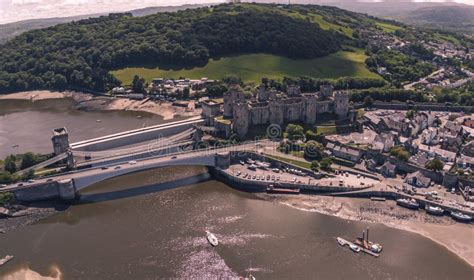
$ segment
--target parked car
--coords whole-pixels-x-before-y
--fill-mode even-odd
[[[176,159],[177,158],[176,154],[175,156],[172,156],[171,159]]]
[[[131,165],[133,165],[137,163],[135,160],[134,160],[127,162]]]
[[[116,170],[121,168],[121,166],[115,166],[114,169],[116,169]]]

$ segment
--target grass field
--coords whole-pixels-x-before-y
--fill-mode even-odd
[[[382,28],[385,33],[392,33],[398,30],[403,28],[392,24],[381,22],[377,22],[375,23],[378,27]]]
[[[308,169],[311,169],[311,163],[306,161],[300,161],[292,159],[286,158],[287,157],[273,155],[265,154],[265,156],[281,161],[289,163],[294,165],[297,166]]]
[[[204,77],[211,79],[222,79],[223,77],[231,75],[238,76],[246,82],[254,82],[258,83],[262,77],[266,77],[274,79],[278,79],[286,76],[295,78],[305,76],[333,79],[346,76],[357,77],[380,78],[377,74],[371,72],[366,68],[365,63],[366,56],[361,49],[354,52],[341,51],[321,58],[297,60],[275,55],[263,54],[249,54],[222,58],[218,60],[210,60],[208,64],[203,67],[198,67],[190,69],[171,70],[156,68],[128,68],[112,71],[112,74],[126,85],[130,84],[134,75],[138,75],[149,82],[154,78],[160,77],[167,78],[175,78],[184,77],[194,79],[198,79]]]

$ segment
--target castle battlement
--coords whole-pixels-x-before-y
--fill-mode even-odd
[[[224,118],[232,120],[232,129],[241,137],[245,137],[251,125],[272,124],[282,124],[290,122],[301,122],[309,124],[315,124],[319,115],[328,113],[335,114],[338,118],[342,119],[347,117],[349,113],[349,96],[348,92],[342,91],[334,91],[332,85],[322,85],[319,92],[309,93],[301,93],[300,88],[295,85],[288,86],[287,93],[279,92],[274,89],[267,89],[264,84],[261,84],[258,89],[257,97],[247,101],[243,92],[238,86],[232,86],[224,95]]]

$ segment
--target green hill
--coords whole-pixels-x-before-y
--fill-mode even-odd
[[[300,75],[333,78],[344,76],[375,77],[363,64],[365,57],[362,53],[341,52],[343,46],[361,47],[356,30],[376,28],[382,21],[367,16],[331,7],[308,5],[295,5],[287,6],[254,4],[224,5],[161,13],[140,17],[133,17],[131,13],[113,14],[26,32],[0,46],[0,93],[37,89],[91,89],[104,92],[121,83],[112,73],[127,83],[130,78],[132,67],[143,68],[134,74],[142,74],[148,78],[161,75],[175,77],[182,74],[191,77],[206,76],[218,78],[230,74],[242,75],[245,80],[258,80],[262,74],[274,77],[290,76],[295,77]],[[395,30],[400,27],[391,24],[389,27]]]

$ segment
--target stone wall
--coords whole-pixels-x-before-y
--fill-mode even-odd
[[[395,102],[379,102],[377,101],[373,103],[373,108],[391,110],[406,110],[415,109],[426,111],[443,111],[460,112],[464,111],[474,113],[474,106],[446,106],[446,104],[438,103],[424,103],[416,102],[412,104],[405,103],[399,102],[401,103]]]

